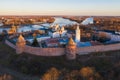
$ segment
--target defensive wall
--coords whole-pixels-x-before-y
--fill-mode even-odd
[[[23,52],[24,52],[35,55],[42,56],[60,56],[65,54],[66,53],[66,49],[64,48],[44,48],[34,47],[26,45],[25,46]],[[98,52],[109,51],[116,50],[120,50],[120,43],[116,44],[114,44],[104,45],[93,46],[87,47],[78,48],[76,49],[76,53],[79,55],[88,54],[92,52]],[[11,42],[8,40],[6,40],[5,43],[11,47],[15,49],[16,49],[16,45]]]

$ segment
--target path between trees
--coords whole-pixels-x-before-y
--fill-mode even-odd
[[[20,80],[40,80],[40,78],[39,77],[35,77],[34,75],[34,77],[32,76],[26,75],[18,72],[10,69],[1,65],[0,66],[0,74],[10,74],[10,75],[15,77],[19,79]]]

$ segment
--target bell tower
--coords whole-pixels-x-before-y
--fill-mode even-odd
[[[79,28],[79,24],[76,29],[75,41],[76,43],[80,42],[80,41],[81,35],[80,37],[81,33]]]

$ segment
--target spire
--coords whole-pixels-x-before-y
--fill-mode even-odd
[[[73,37],[71,37],[68,42],[69,43],[67,44],[72,46],[73,44],[73,46],[76,45],[76,44],[72,38]]]

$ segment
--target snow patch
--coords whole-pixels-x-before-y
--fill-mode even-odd
[[[94,22],[94,21],[93,17],[89,17],[91,18],[87,18],[80,24],[84,25],[93,24]]]

